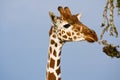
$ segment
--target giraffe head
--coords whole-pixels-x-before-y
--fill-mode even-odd
[[[49,34],[52,35],[54,32],[57,36],[57,38],[64,42],[73,41],[78,41],[85,40],[89,42],[94,42],[98,40],[97,36],[94,30],[91,29],[87,27],[87,26],[80,22],[80,20],[81,14],[78,14],[72,15],[70,9],[67,7],[64,8],[60,6],[59,5],[58,10],[60,13],[60,17],[56,16],[53,12],[49,12],[50,17],[52,21],[52,25],[53,24]]]

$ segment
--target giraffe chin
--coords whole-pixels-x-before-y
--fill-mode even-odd
[[[86,41],[91,43],[96,42],[99,40],[96,38],[97,39],[91,38],[90,37],[85,39]]]

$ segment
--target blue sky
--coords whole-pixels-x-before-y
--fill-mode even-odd
[[[82,22],[88,26],[96,31],[98,35],[99,36],[102,30],[100,27],[100,25],[102,21],[102,14],[105,3],[106,0],[89,0],[91,1],[85,0],[74,1],[70,0],[0,0],[0,80],[45,80],[46,67],[47,61],[47,57],[49,42],[49,38],[48,33],[51,25],[51,21],[48,14],[49,11],[52,11],[58,15],[57,7],[61,5],[62,6],[68,6],[71,10],[73,13],[77,13],[82,12],[82,16],[81,21]],[[62,55],[61,68],[62,66],[62,80],[120,80],[120,59],[112,58],[109,57],[105,55],[102,51],[102,46],[97,43],[93,43],[93,44],[83,41],[84,42],[79,42],[67,43],[63,46]],[[120,37],[117,38],[106,36],[103,38],[106,39],[115,44],[119,44],[120,46]],[[115,22],[118,30],[120,30],[120,16],[116,15],[115,16]],[[108,36],[108,33],[104,34]]]

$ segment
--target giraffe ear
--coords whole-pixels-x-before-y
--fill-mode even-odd
[[[82,17],[82,13],[78,13],[80,14],[76,14],[79,21],[80,21],[81,17]]]
[[[53,12],[49,12],[49,15],[53,24],[55,24],[57,19],[57,17]]]

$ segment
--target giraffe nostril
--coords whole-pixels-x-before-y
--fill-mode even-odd
[[[95,34],[95,32],[93,31],[91,31],[91,34]]]

